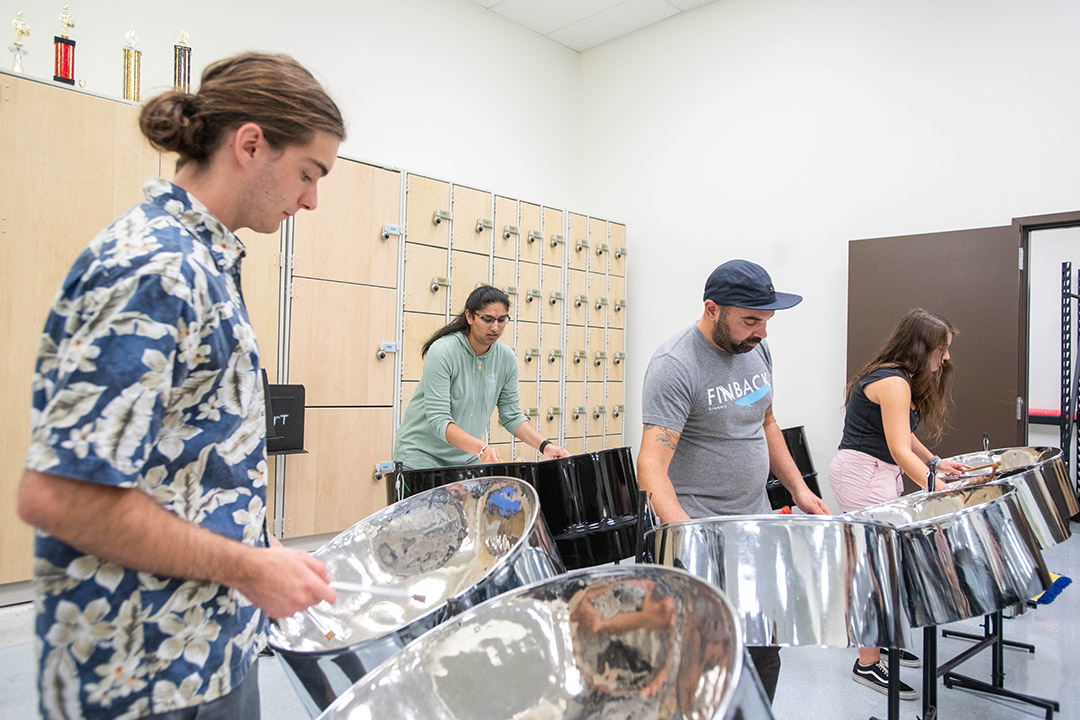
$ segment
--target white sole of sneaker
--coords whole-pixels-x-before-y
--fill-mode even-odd
[[[882,694],[887,695],[888,691],[887,687],[882,686],[870,679],[853,673],[852,677],[855,682],[874,690]],[[906,691],[901,689],[899,693],[899,699],[904,700],[913,700],[917,698],[916,690],[912,689]]]
[[[922,667],[921,659],[908,660],[901,657],[899,662],[901,666],[908,667],[915,667],[913,668]],[[881,654],[882,659],[887,663],[888,661],[888,652],[882,649]]]

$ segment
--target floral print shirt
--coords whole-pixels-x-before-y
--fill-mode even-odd
[[[57,295],[46,322],[33,379],[32,440],[26,464],[32,470],[111,486],[140,489],[173,515],[236,541],[265,547],[266,462],[264,402],[257,345],[240,290],[240,262],[245,246],[191,194],[163,180],[151,179],[144,188],[147,199],[94,238],[72,267]],[[225,695],[242,681],[263,643],[266,617],[236,590],[208,581],[183,580],[133,571],[84,553],[38,530],[35,541],[36,630],[40,653],[39,684],[42,714],[48,718],[133,718],[204,703]]]

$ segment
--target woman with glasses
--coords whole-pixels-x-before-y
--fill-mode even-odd
[[[484,438],[493,409],[498,406],[500,424],[516,438],[541,452],[546,459],[565,457],[569,452],[539,435],[522,412],[519,400],[517,358],[512,348],[498,341],[510,321],[508,295],[495,287],[481,285],[468,296],[463,311],[424,343],[422,354],[425,360],[422,378],[407,408],[397,436],[393,458],[409,469],[502,462],[497,449],[486,444]]]
[[[925,488],[931,475],[957,475],[967,469],[966,465],[942,460],[927,448],[913,433],[922,420],[935,441],[940,440],[946,419],[948,392],[953,373],[949,352],[955,329],[946,319],[923,309],[912,309],[904,316],[876,355],[847,385],[845,422],[839,451],[830,465],[830,483],[840,507],[847,512],[895,499],[903,493],[902,473],[906,473],[919,486]],[[883,693],[888,691],[888,671],[880,648],[859,648],[859,657],[852,671],[854,681]],[[899,650],[900,665],[919,666],[920,659],[906,650]],[[901,681],[900,699],[914,699],[917,691]]]

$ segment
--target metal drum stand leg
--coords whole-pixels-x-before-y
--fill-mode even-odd
[[[899,711],[900,663],[899,659],[900,653],[900,648],[890,648],[888,655],[887,667],[889,677],[887,699],[887,716],[888,720],[899,720],[900,716]],[[879,720],[875,717],[871,716],[870,720]]]
[[[941,676],[947,688],[959,687],[1017,700],[1045,709],[1047,720],[1052,720],[1054,711],[1060,711],[1059,702],[1004,689],[1004,647],[1008,645],[1025,649],[1034,654],[1034,646],[1020,643],[1013,643],[1005,641],[1003,633],[1003,612],[999,610],[984,617],[984,637],[949,631],[943,631],[943,636],[976,639],[977,643],[936,669],[936,675]],[[953,669],[988,647],[992,648],[992,683],[987,683],[967,676],[952,672]],[[926,681],[924,672],[924,687]]]

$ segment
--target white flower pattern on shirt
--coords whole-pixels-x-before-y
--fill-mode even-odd
[[[32,439],[26,467],[74,479],[141,490],[176,516],[248,545],[265,546],[266,473],[264,404],[257,343],[239,289],[243,244],[186,191],[163,180],[150,180],[145,187],[148,202],[134,208],[93,239],[71,269],[55,299],[42,336],[33,380]],[[263,642],[265,618],[247,599],[232,589],[207,581],[183,581],[129,570],[84,553],[51,536],[37,532],[34,569],[40,666],[41,712],[48,718],[135,718],[215,700],[241,682]]]

